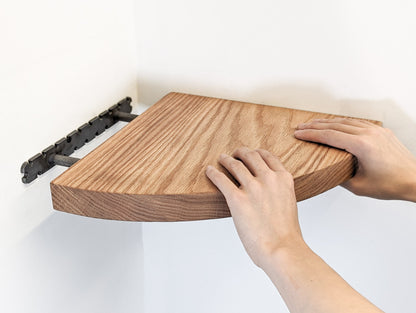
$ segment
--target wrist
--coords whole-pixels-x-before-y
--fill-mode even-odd
[[[293,259],[302,258],[302,256],[312,251],[306,243],[301,236],[291,240],[286,243],[281,245],[266,255],[263,256],[262,261],[258,266],[261,268],[268,274],[271,272],[276,270],[276,263],[281,265],[286,264],[289,259]],[[284,270],[284,265],[281,269]]]

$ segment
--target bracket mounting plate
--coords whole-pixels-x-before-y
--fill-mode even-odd
[[[132,109],[131,103],[132,99],[130,97],[126,97],[117,103],[90,120],[53,144],[23,163],[21,167],[22,179],[23,183],[29,183],[36,179],[40,175],[52,168],[55,164],[54,157],[58,155],[68,156],[81,147],[86,143],[90,141],[110,127],[122,119],[119,117],[119,113],[130,113]]]

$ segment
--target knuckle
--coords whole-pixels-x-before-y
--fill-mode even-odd
[[[307,124],[309,128],[314,128],[319,127],[317,126],[322,124],[323,123],[319,120],[315,120],[311,121],[311,122]]]
[[[257,188],[259,184],[258,183],[255,179],[252,179],[248,181],[246,185],[249,188]]]
[[[242,201],[243,199],[243,194],[241,192],[237,191],[238,192],[234,192],[229,195],[229,200],[232,202],[237,202],[237,203]]]
[[[269,158],[276,158],[274,154],[267,150],[263,149],[256,149],[256,153],[261,156],[263,155],[264,157]]]
[[[233,159],[234,160],[230,160],[229,164],[229,168],[232,170],[239,170],[241,167],[242,163],[240,161]]]
[[[294,183],[294,179],[292,174],[286,170],[281,170],[276,172],[278,175],[278,179],[285,182],[286,183],[292,184]]]
[[[368,145],[368,142],[366,137],[362,136],[358,136],[356,139],[356,143],[359,147],[360,146],[364,147]]]
[[[322,130],[319,134],[320,138],[324,141],[326,141],[333,135],[333,131],[328,129],[324,129],[326,130]]]
[[[257,156],[258,154],[256,151],[252,150],[246,152],[246,156],[249,158],[253,158]]]
[[[379,129],[373,128],[366,128],[365,130],[365,134],[369,136],[376,136],[380,133]]]
[[[359,149],[360,152],[359,155],[367,155],[373,152],[373,141],[370,136],[360,136],[358,137],[357,138],[355,144]]]
[[[269,185],[274,184],[277,178],[276,172],[271,171],[267,171],[261,174],[263,175],[261,177],[262,181]]]
[[[260,183],[253,179],[248,182],[247,181],[246,188],[248,189],[252,192],[256,193],[260,192],[261,187]]]
[[[265,186],[279,186],[284,182],[287,180],[282,175],[283,172],[282,171],[278,171],[276,172],[271,172],[262,178],[262,181]]]

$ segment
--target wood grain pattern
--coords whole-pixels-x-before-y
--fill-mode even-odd
[[[349,153],[322,145],[300,141],[293,137],[295,125],[317,118],[329,118],[335,116],[325,114],[177,93],[170,93],[104,143],[51,182],[53,206],[57,210],[86,216],[109,219],[136,221],[174,221],[218,218],[230,216],[225,200],[216,188],[204,175],[207,164],[216,164],[220,153],[231,153],[240,146],[266,149],[279,156],[284,165],[294,176],[297,201],[317,195],[343,182],[352,176],[354,169],[354,157]]]

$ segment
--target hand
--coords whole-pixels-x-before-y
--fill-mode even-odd
[[[367,196],[382,199],[396,199],[416,201],[416,159],[395,136],[390,130],[366,121],[357,120],[349,118],[337,118],[335,119],[318,119],[306,124],[299,124],[295,133],[296,138],[325,144],[346,150],[356,156],[358,160],[358,167],[355,176],[342,185],[357,195]]]
[[[343,312],[366,313],[372,312],[377,313],[382,312],[351,287],[317,255],[309,248],[303,240],[298,220],[297,208],[292,175],[286,171],[278,159],[269,152],[262,150],[251,150],[247,148],[240,148],[235,151],[232,156],[221,155],[219,161],[237,181],[241,185],[238,187],[223,173],[211,166],[207,167],[206,174],[224,195],[232,215],[239,236],[247,252],[256,265],[263,269],[273,282],[292,313],[304,313],[308,312],[325,313]]]
[[[269,152],[264,150],[251,150],[247,148],[240,148],[235,151],[232,156],[222,154],[218,160],[238,182],[241,186],[237,187],[224,173],[209,165],[206,172],[209,179],[215,184],[225,197],[233,218],[239,236],[247,252],[256,265],[262,267],[267,260],[275,251],[281,247],[294,244],[303,243],[298,217],[293,178],[291,174],[287,172],[279,160]]]

